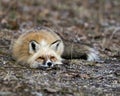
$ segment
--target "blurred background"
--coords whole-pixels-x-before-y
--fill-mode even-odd
[[[57,28],[57,30],[63,39],[74,42],[82,42],[90,44],[96,44],[103,48],[104,49],[106,48],[115,50],[119,50],[120,46],[119,40],[120,32],[120,18],[120,10],[119,12],[120,6],[120,1],[118,0],[30,0],[0,0],[0,29],[17,30],[25,28],[31,28],[35,26],[45,25],[43,26],[45,26]]]
[[[93,28],[93,29],[99,26],[103,26],[106,27],[112,25],[120,25],[118,24],[120,20],[119,21],[120,11],[119,12],[120,5],[120,1],[118,0],[76,0],[65,0],[67,1],[61,0],[30,0],[32,1],[26,0],[0,0],[0,21],[2,24],[4,23],[8,24],[6,26],[7,28],[16,29],[24,22],[31,22],[35,24],[41,24],[43,21],[48,22],[59,25],[59,26],[64,27],[73,26],[86,27]]]

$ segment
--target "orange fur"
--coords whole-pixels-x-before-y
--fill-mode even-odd
[[[31,41],[35,41],[39,44],[44,40],[46,43],[46,45],[41,49],[41,45],[40,48],[40,50],[43,50],[40,54],[36,53],[37,55],[41,54],[41,53],[44,54],[46,53],[42,53],[44,51],[44,47],[46,47],[51,44],[57,40],[61,40],[61,43],[59,47],[60,47],[57,51],[53,52],[56,54],[56,57],[57,55],[60,59],[64,49],[64,47],[63,43],[60,37],[55,33],[54,32],[43,29],[40,29],[42,30],[28,32],[23,34],[14,42],[13,47],[13,51],[12,49],[13,56],[18,62],[27,63],[33,63],[31,62],[36,60],[29,60],[34,58],[31,57],[35,54],[33,53],[34,54],[29,53],[29,44]],[[51,51],[52,54],[52,51],[55,51],[50,49],[50,50],[49,49],[48,47],[46,50],[50,51]]]

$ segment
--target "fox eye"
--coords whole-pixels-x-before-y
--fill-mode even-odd
[[[50,59],[55,59],[55,57],[53,56],[51,56]]]
[[[40,57],[38,58],[44,60],[44,57]]]

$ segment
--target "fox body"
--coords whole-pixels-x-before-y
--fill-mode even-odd
[[[62,64],[62,60],[61,56],[64,50],[64,45],[62,40],[61,39],[55,32],[48,28],[44,27],[43,28],[41,27],[42,28],[38,30],[34,30],[27,32],[26,32],[19,36],[19,37],[14,43],[12,49],[13,57],[19,62],[23,64],[29,64],[31,68],[47,67],[51,67],[55,65],[56,64]],[[87,48],[85,45],[81,45],[81,49],[85,50],[88,53],[86,53],[88,62],[89,61],[98,61],[99,59],[99,55],[98,51],[97,51],[93,48],[87,46]]]
[[[59,36],[54,32],[52,30],[43,28],[44,29],[41,29],[36,31],[32,31],[25,33],[24,33],[14,42],[12,50],[13,54],[13,56],[17,61],[22,63],[25,64],[29,64],[31,68],[38,68],[42,66],[43,67],[51,67],[55,65],[56,64],[62,64],[62,60],[61,56],[64,50],[64,46],[63,42]]]

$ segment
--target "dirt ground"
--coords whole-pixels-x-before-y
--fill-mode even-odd
[[[0,96],[120,96],[120,1],[118,0],[0,0]],[[46,27],[54,28],[64,41],[71,42],[71,46],[76,43],[79,44],[87,44],[96,48],[99,52],[101,57],[100,57],[102,62],[89,62],[85,60],[79,59],[72,59],[66,60],[63,65],[57,65],[52,68],[44,69],[33,69],[22,66],[18,64],[12,59],[11,54],[11,44],[14,38],[17,38],[21,32],[20,30],[29,29],[36,26],[42,26],[41,25],[48,26]]]

